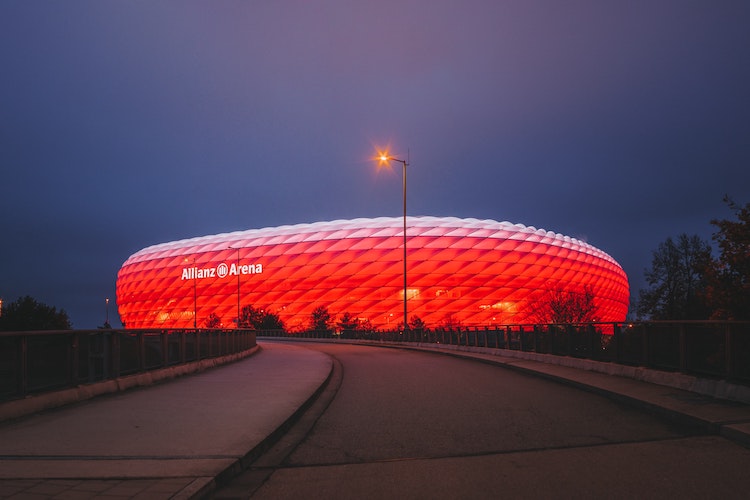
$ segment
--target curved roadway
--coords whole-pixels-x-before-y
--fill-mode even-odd
[[[661,498],[666,497],[741,498],[750,490],[750,451],[720,437],[702,435],[594,394],[489,364],[426,352],[335,344],[306,344],[307,348],[323,352],[334,358],[334,374],[326,390],[286,437],[242,475],[214,494],[215,498],[489,498],[508,497]]]

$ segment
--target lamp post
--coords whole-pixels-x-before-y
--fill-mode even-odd
[[[192,256],[193,267],[191,271],[193,278],[194,303],[194,309],[193,313],[194,321],[194,329],[197,329],[197,275],[196,258]],[[187,257],[183,260],[186,262],[191,262]]]
[[[109,327],[109,323],[108,319],[109,317],[108,313],[109,297],[105,298],[105,305],[106,311],[105,322],[105,326]]]
[[[193,259],[194,268],[193,272],[194,272],[193,282],[194,294],[194,329],[197,329],[197,269],[195,263],[195,259]]]
[[[237,267],[237,313],[236,328],[239,329],[240,327],[240,281],[239,262],[240,258],[239,255],[240,247],[229,247],[237,250],[237,261],[236,265]]]
[[[406,200],[407,186],[406,173],[408,164],[408,160],[404,160],[396,158],[385,153],[380,153],[379,158],[381,164],[386,164],[390,161],[394,161],[402,164],[403,178],[403,316],[404,332],[408,331],[407,300],[407,214],[407,207]]]

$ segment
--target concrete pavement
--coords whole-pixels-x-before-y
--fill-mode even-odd
[[[220,368],[147,388],[99,398],[0,425],[0,497],[16,499],[51,498],[197,498],[209,496],[216,484],[231,476],[253,460],[276,435],[284,432],[284,425],[292,420],[325,384],[332,367],[331,359],[296,343],[262,342],[260,351],[254,356]],[[673,387],[556,364],[545,363],[543,359],[526,359],[508,356],[496,351],[446,349],[433,346],[421,346],[417,348],[472,358],[545,377],[624,401],[673,419],[699,426],[750,447],[750,405],[711,398]]]
[[[273,435],[283,431],[282,426],[302,409],[330,375],[332,364],[327,356],[298,346],[286,344],[264,344],[257,354],[232,364],[158,385],[95,399],[5,423],[0,426],[0,498],[18,499],[49,498],[195,498],[210,492],[216,479],[239,471],[247,460],[251,462]]]

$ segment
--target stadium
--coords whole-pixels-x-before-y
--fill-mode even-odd
[[[217,317],[224,328],[235,327],[239,309],[248,305],[277,314],[289,332],[309,329],[313,310],[324,306],[335,319],[346,313],[377,329],[398,329],[402,323],[404,298],[406,292],[409,319],[416,315],[427,327],[480,327],[541,322],[539,310],[551,293],[591,294],[596,321],[624,322],[628,309],[629,289],[627,277],[620,265],[608,254],[577,239],[541,229],[507,222],[447,217],[407,217],[407,288],[403,280],[403,218],[384,218],[342,220],[247,230],[175,241],[147,247],[128,257],[117,274],[117,304],[123,325],[128,328],[204,328],[209,317]]]

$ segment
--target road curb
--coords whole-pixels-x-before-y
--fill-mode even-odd
[[[331,380],[335,366],[331,361],[329,371],[325,378],[313,393],[283,422],[273,431],[243,456],[235,461],[208,482],[198,491],[187,491],[194,489],[192,484],[177,494],[174,498],[201,499],[209,499],[216,489],[227,483],[250,467],[255,461],[276,444],[278,440],[288,432],[291,427],[295,424],[326,388]]]

